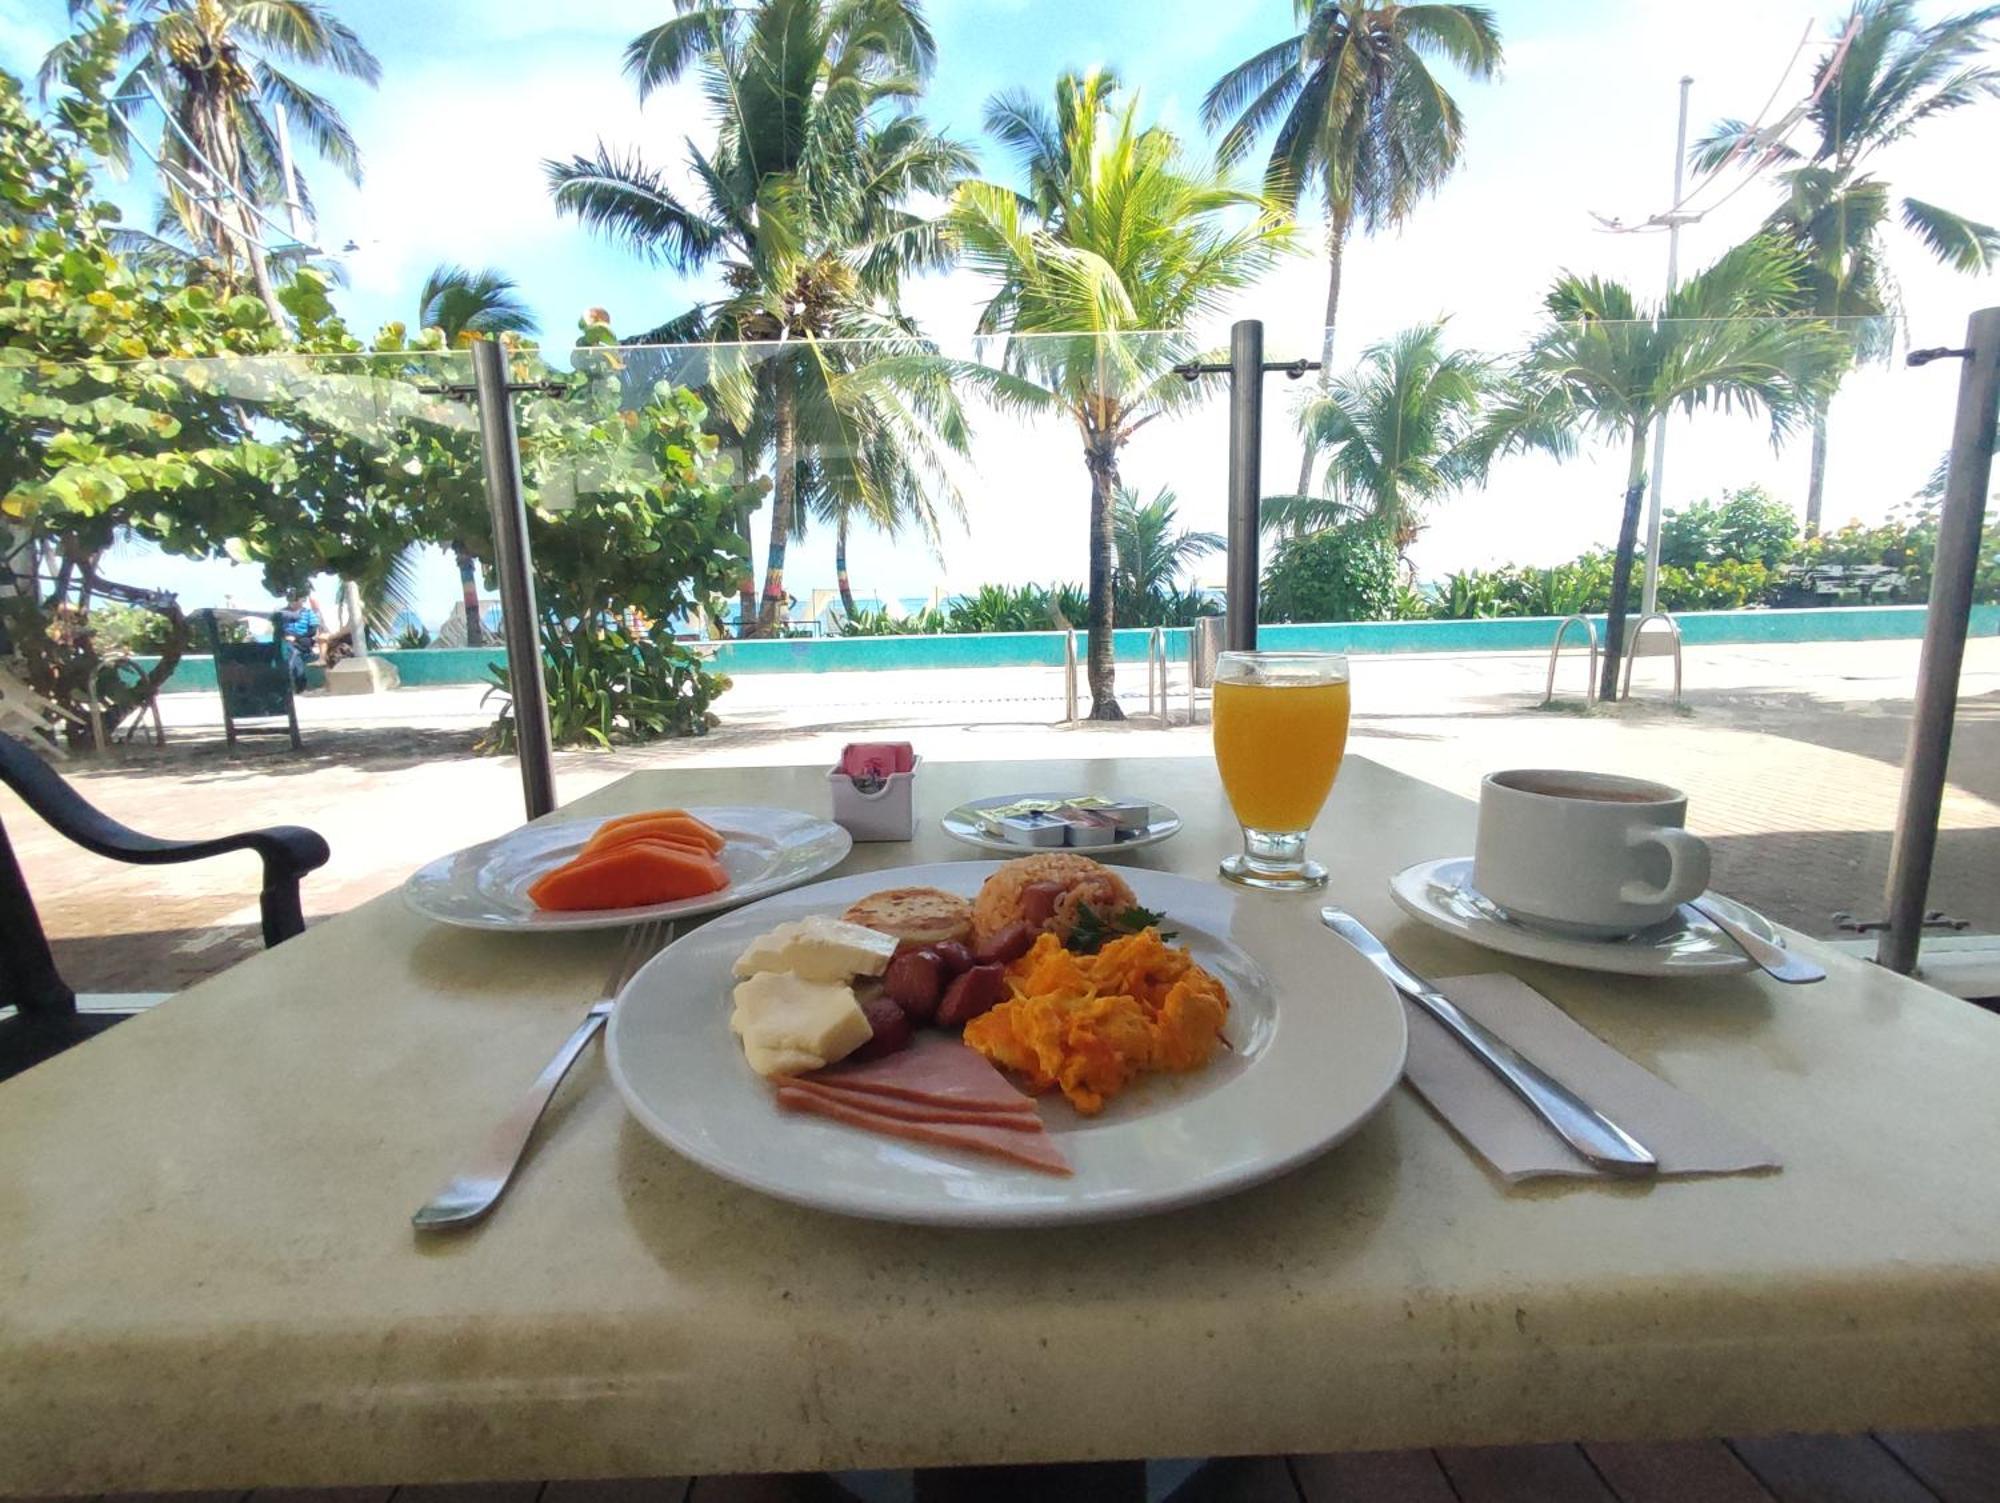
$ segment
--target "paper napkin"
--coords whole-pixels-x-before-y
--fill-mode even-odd
[[[1503,973],[1443,979],[1435,984],[1447,997],[1614,1121],[1654,1153],[1663,1175],[1729,1174],[1780,1167],[1772,1149],[1603,1042],[1523,981]],[[1606,1177],[1574,1152],[1494,1074],[1428,1014],[1405,1001],[1410,1031],[1406,1078],[1419,1095],[1504,1178],[1511,1182],[1541,1176]]]

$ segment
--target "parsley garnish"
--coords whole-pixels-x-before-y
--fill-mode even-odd
[[[1095,954],[1107,943],[1118,938],[1137,934],[1149,928],[1157,928],[1166,921],[1163,914],[1138,905],[1130,906],[1108,921],[1090,905],[1079,905],[1077,919],[1066,947],[1079,954]],[[1161,942],[1171,942],[1178,938],[1178,931],[1161,930]]]

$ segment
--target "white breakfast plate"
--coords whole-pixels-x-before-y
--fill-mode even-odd
[[[1596,971],[1641,976],[1718,976],[1752,970],[1754,965],[1722,931],[1688,910],[1634,935],[1612,939],[1575,938],[1538,929],[1505,913],[1471,886],[1472,858],[1458,857],[1418,863],[1391,877],[1391,896],[1405,911],[1429,925],[1487,948],[1520,957]],[[1760,937],[1782,944],[1784,939],[1762,914],[1711,891],[1704,899]]]
[[[997,863],[953,862],[850,876],[797,889],[726,915],[682,937],[643,968],[622,993],[606,1034],[609,1070],[637,1121],[677,1152],[726,1179],[787,1201],[843,1214],[908,1223],[983,1226],[1071,1223],[1126,1217],[1205,1201],[1268,1179],[1339,1144],[1374,1113],[1402,1074],[1406,1040],[1403,1007],[1386,981],[1353,950],[1319,931],[1308,910],[1220,884],[1143,870],[1122,871],[1141,902],[1160,911],[1231,993],[1228,1044],[1201,1072],[1139,1081],[1095,1118],[1083,1118],[1058,1096],[1040,1101],[1040,1112],[1076,1171],[1064,1178],[779,1111],[769,1084],[751,1071],[728,1027],[733,960],[752,938],[779,923],[815,913],[837,914],[856,899],[887,886],[932,885],[971,895]]]
[[[817,877],[841,862],[853,847],[848,832],[829,821],[780,807],[696,807],[688,810],[723,834],[728,842],[719,858],[731,884],[714,894],[640,907],[562,912],[540,911],[526,895],[526,888],[542,873],[570,858],[609,816],[529,825],[433,861],[409,877],[402,888],[406,901],[419,913],[445,924],[480,929],[549,932],[623,927],[656,919],[696,917],[745,903]]]
[[[1173,808],[1154,800],[1144,800],[1150,804],[1153,817],[1144,829],[1106,846],[1081,848],[1063,847],[1028,847],[988,833],[975,815],[975,811],[1006,807],[1026,801],[1058,803],[1096,796],[1073,791],[1066,793],[1013,793],[975,799],[954,808],[943,817],[942,826],[948,835],[969,845],[1015,857],[1056,849],[1073,849],[1096,860],[1160,842],[1172,837],[1182,828],[1182,819]]]

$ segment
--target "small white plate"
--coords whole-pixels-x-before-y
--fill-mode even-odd
[[[1040,1098],[1039,1112],[1075,1170],[1065,1178],[780,1111],[769,1083],[751,1071],[728,1027],[733,961],[752,938],[781,922],[819,913],[837,915],[858,898],[887,887],[924,884],[972,896],[997,863],[961,861],[845,876],[773,897],[694,929],[649,962],[622,992],[607,1033],[608,1069],[638,1122],[667,1145],[720,1177],[787,1201],[843,1214],[909,1223],[992,1227],[1110,1220],[1202,1202],[1269,1179],[1331,1148],[1369,1119],[1401,1076],[1406,1040],[1403,1006],[1390,986],[1357,952],[1318,933],[1308,911],[1219,883],[1139,869],[1122,871],[1142,903],[1164,912],[1198,960],[1226,983],[1232,1001],[1222,1050],[1201,1071],[1138,1081],[1094,1119],[1080,1116],[1059,1096]]]
[[[1417,863],[1391,878],[1391,896],[1407,913],[1440,930],[1501,953],[1593,971],[1642,976],[1718,976],[1752,970],[1753,964],[1726,934],[1685,908],[1667,921],[1632,935],[1613,939],[1586,939],[1553,934],[1507,914],[1471,886],[1472,858],[1460,857]],[[1782,945],[1782,937],[1762,914],[1711,891],[1703,897],[1753,933]]]
[[[849,832],[828,821],[779,807],[697,807],[686,811],[715,828],[727,841],[719,858],[731,884],[714,894],[633,908],[555,912],[541,910],[527,897],[526,888],[541,874],[573,857],[588,839],[611,816],[529,825],[430,862],[403,884],[404,898],[416,912],[445,924],[478,929],[547,932],[616,928],[654,920],[693,917],[733,907],[810,880],[837,865],[853,848]]]
[[[1067,848],[1097,859],[1158,843],[1174,836],[1182,827],[1182,819],[1174,809],[1155,800],[1130,799],[1134,802],[1149,802],[1154,816],[1144,829],[1116,840],[1110,845],[1090,847],[1029,847],[989,834],[976,816],[975,811],[1006,807],[1026,801],[1062,803],[1084,798],[1108,796],[1071,792],[1067,793],[1016,793],[974,799],[953,809],[944,816],[941,824],[948,835],[969,845],[1011,856],[1022,856]]]

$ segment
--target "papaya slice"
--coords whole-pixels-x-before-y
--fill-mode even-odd
[[[680,847],[708,858],[715,855],[708,844],[696,835],[677,829],[669,829],[653,824],[634,824],[615,830],[600,830],[594,833],[579,851],[579,858],[598,855],[622,845],[636,841],[649,840]]]
[[[663,809],[615,818],[607,821],[595,831],[591,840],[596,841],[615,832],[638,827],[654,828],[663,833],[676,833],[693,836],[702,842],[712,854],[719,853],[726,843],[725,837],[704,822],[682,810]]]
[[[635,907],[702,896],[727,886],[728,875],[712,857],[659,841],[633,840],[594,856],[582,856],[539,877],[528,889],[528,896],[540,909],[566,911]]]

